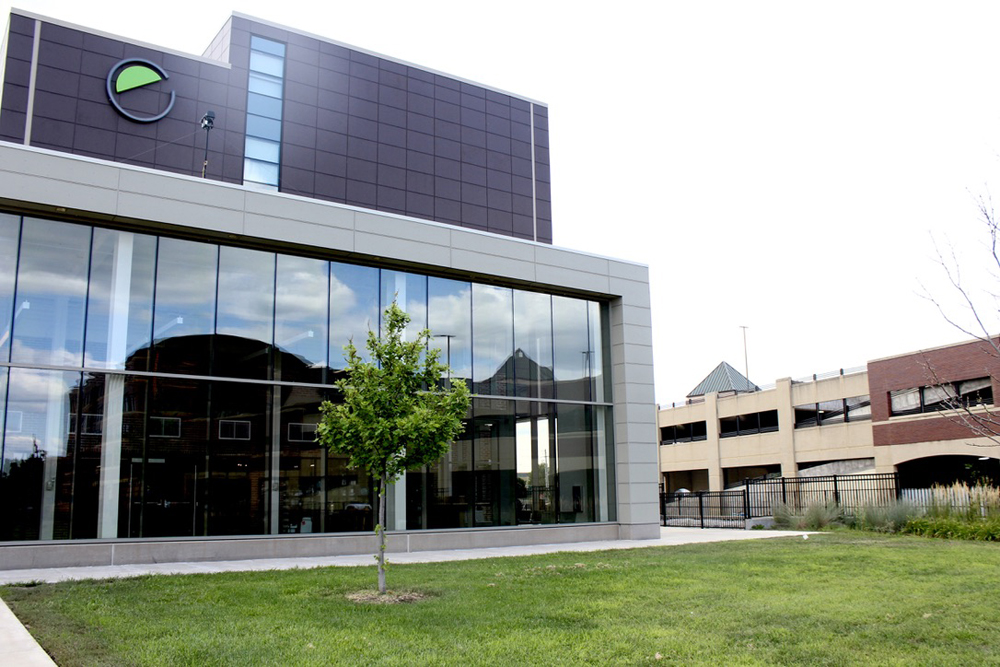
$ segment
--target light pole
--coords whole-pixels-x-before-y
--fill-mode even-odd
[[[745,366],[745,376],[748,384],[753,385],[753,384],[749,377],[748,366],[747,344],[746,339],[746,331],[749,327],[741,324],[740,327],[743,331],[744,352]]]
[[[451,339],[456,336],[453,334],[436,334],[432,337],[436,338],[441,337],[446,338],[447,385],[447,389],[451,389]]]
[[[206,131],[206,135],[205,150],[201,178],[206,178],[208,162],[209,139],[209,135],[214,126],[215,115],[214,111],[208,110],[201,120],[201,128]]]

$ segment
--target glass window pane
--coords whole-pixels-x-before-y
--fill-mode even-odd
[[[271,97],[251,92],[248,95],[247,112],[253,114],[279,120],[282,118],[282,99]]]
[[[280,120],[265,117],[251,114],[247,114],[247,127],[246,131],[247,135],[272,140],[279,141],[281,137],[281,124]]]
[[[210,387],[210,422],[207,457],[202,460],[203,472],[199,481],[196,496],[201,517],[200,535],[252,535],[270,532],[268,505],[269,494],[263,493],[268,451],[271,443],[271,387],[233,382],[213,382]],[[227,433],[226,425],[235,422],[237,427],[231,433]],[[223,436],[234,435],[232,439]]]
[[[331,391],[312,388],[302,388],[282,394],[281,416],[280,496],[276,501],[279,505],[274,533],[309,533],[355,531],[369,531],[373,529],[373,487],[365,471],[348,469],[346,457],[330,454],[316,444],[311,435],[320,419],[319,406],[323,400],[334,399]]]
[[[283,57],[257,51],[251,51],[249,65],[251,71],[261,72],[276,77],[283,77],[284,67],[284,61]]]
[[[247,136],[246,141],[245,157],[266,162],[279,163],[280,143],[273,141],[251,137]]]
[[[251,35],[251,48],[257,51],[261,51],[282,57],[285,55],[285,45],[256,35]]]
[[[81,376],[80,372],[68,372],[13,368],[10,372],[2,465],[3,479],[0,489],[4,518],[0,523],[0,540],[39,540],[66,539],[70,537],[70,517],[72,510],[74,463],[74,434],[76,430],[74,403],[79,391]]]
[[[511,289],[485,285],[472,284],[473,313],[473,392],[484,395],[512,396],[513,366],[513,309]]]
[[[276,98],[282,98],[283,94],[283,83],[281,78],[273,77],[259,73],[251,72],[249,78],[249,92],[261,94]]]
[[[152,325],[152,312],[156,243],[155,237],[95,228],[91,265],[87,317],[86,366],[100,368],[131,369],[146,370]]]
[[[272,439],[269,425],[270,388],[266,386],[203,381],[182,378],[129,379],[134,388],[126,387],[126,420],[130,409],[142,412],[142,405],[149,405],[145,420],[150,426],[149,438],[133,437],[129,428],[123,434],[122,463],[123,499],[126,509],[121,517],[124,533],[133,537],[260,534],[270,531],[265,455]],[[228,439],[224,424],[240,422],[239,439]],[[131,407],[128,400],[134,395],[141,399],[148,394],[148,402],[137,401]]]
[[[559,404],[557,410],[556,433],[556,461],[558,496],[558,522],[563,523],[588,522],[595,520],[595,494],[594,439],[591,406]]]
[[[148,400],[140,401],[136,407],[147,406],[145,417],[149,425],[149,437],[144,439],[127,434],[123,436],[122,471],[128,490],[124,495],[129,508],[125,518],[125,529],[130,537],[161,537],[209,535],[206,525],[212,523],[205,494],[210,469],[209,434],[211,427],[209,408],[211,394],[209,382],[180,378],[154,378],[148,380]],[[130,392],[145,397],[146,379],[137,377]]]
[[[443,458],[419,471],[407,473],[407,528],[412,529],[465,528],[473,525],[473,513],[475,486],[473,463],[473,442],[470,407],[470,415],[465,422],[465,428]]]
[[[213,357],[213,375],[226,377],[249,377],[259,379],[268,378],[270,349],[273,339],[275,253],[221,246],[219,257],[218,306],[216,325],[215,350]]]
[[[262,183],[268,185],[277,185],[278,179],[278,165],[256,161],[249,159],[245,159],[244,164],[244,180]]]
[[[378,331],[379,323],[379,269],[347,264],[331,263],[330,290],[330,348],[329,353],[330,367],[338,370],[346,367],[344,347],[350,342],[354,343],[360,356],[366,360],[371,360],[366,347],[368,331]]]
[[[589,371],[591,379],[591,392],[592,400],[602,402],[607,400],[606,396],[610,393],[609,377],[605,376],[604,368],[605,360],[605,351],[603,345],[603,328],[601,303],[593,302],[588,302],[588,325],[590,338],[589,355]]]
[[[153,331],[154,355],[152,368],[156,371],[205,374],[209,372],[209,354],[211,337],[215,330],[215,316],[218,246],[209,244],[161,237],[158,254]]]
[[[433,337],[429,345],[441,348],[442,352],[440,359],[450,366],[452,379],[464,379],[471,383],[472,371],[472,332],[471,325],[472,309],[471,284],[467,282],[428,277],[428,325]]]
[[[515,351],[514,368],[516,379],[518,396],[549,398],[553,398],[552,320],[551,297],[545,294],[514,289],[513,297],[514,319],[514,345]]]
[[[575,400],[586,401],[591,400],[589,378],[595,361],[588,329],[588,315],[587,302],[579,299],[557,296],[552,296],[553,316],[554,375],[556,386],[556,398],[564,400]]]
[[[400,308],[410,316],[411,320],[404,333],[405,340],[411,341],[415,339],[418,333],[427,327],[427,280],[426,276],[389,270],[381,270],[381,291],[380,314],[384,312],[394,300]]]
[[[14,314],[12,362],[78,366],[82,365],[82,350],[84,317],[90,249],[91,227],[26,218],[23,227]]]
[[[328,336],[327,332],[328,318],[329,265],[326,261],[278,254],[275,314],[275,379],[290,381],[323,382],[323,370],[327,365]]]
[[[13,313],[15,278],[20,231],[20,217],[0,213],[0,360],[5,361],[9,360],[9,354],[11,338],[11,317]]]
[[[517,478],[516,482],[517,520],[518,524],[547,524],[556,522],[555,451],[555,408],[552,404],[521,401],[517,405],[516,441],[517,457]]]
[[[514,525],[516,521],[516,442],[513,402],[499,399],[473,399],[474,475],[474,526],[489,526]]]

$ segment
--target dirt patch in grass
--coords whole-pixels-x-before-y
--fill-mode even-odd
[[[414,591],[388,591],[384,594],[381,594],[376,591],[368,590],[362,590],[349,593],[346,595],[347,599],[358,604],[391,604],[414,603],[428,599],[432,597],[430,594]]]

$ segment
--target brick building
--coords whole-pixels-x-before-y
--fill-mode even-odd
[[[709,387],[709,392],[694,391],[684,405],[657,410],[660,433],[659,461],[662,484],[666,490],[719,490],[740,484],[744,479],[767,475],[793,476],[866,472],[900,472],[902,485],[912,487],[989,478],[1000,484],[1000,447],[989,436],[1000,431],[994,404],[1000,372],[1000,355],[994,346],[984,341],[972,341],[870,361],[866,367],[798,380],[780,378],[771,389],[760,390],[726,364],[726,375],[716,369],[699,387]],[[722,387],[717,378],[739,376]]]

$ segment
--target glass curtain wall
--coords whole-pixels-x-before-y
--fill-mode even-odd
[[[412,316],[408,339],[427,326],[451,371],[441,382],[469,381],[475,396],[462,434],[438,463],[407,475],[405,524],[412,529],[504,526],[614,520],[613,462],[607,382],[606,315],[598,302],[407,272],[0,213],[0,507],[0,541],[312,533],[372,530],[372,480],[314,443],[321,402],[338,399],[333,383],[344,373],[344,346],[353,341],[364,359],[367,333],[380,327],[380,312],[394,300]]]

